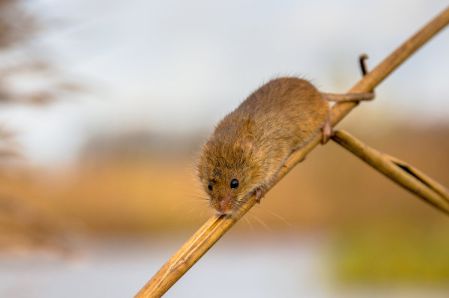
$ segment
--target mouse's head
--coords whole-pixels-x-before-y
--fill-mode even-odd
[[[208,195],[211,206],[220,214],[231,215],[252,193],[258,185],[262,176],[259,162],[255,158],[255,154],[250,146],[239,143],[231,143],[214,140],[210,140],[203,148],[198,165],[198,174],[205,191]]]

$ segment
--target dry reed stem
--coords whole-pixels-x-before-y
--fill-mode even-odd
[[[449,215],[449,193],[444,187],[426,175],[412,166],[406,163],[388,155],[380,152],[368,146],[348,133],[340,130],[335,132],[331,139],[343,147],[398,184],[424,200],[426,202],[430,204]]]
[[[228,230],[249,210],[255,205],[255,198],[253,195],[236,213],[232,218],[220,216],[212,216],[163,266],[145,285],[134,297],[160,297],[200,259],[224,234]],[[419,48],[434,36],[449,23],[449,8],[447,8],[432,20],[391,54],[349,90],[350,93],[361,92],[369,92],[383,80]],[[304,159],[306,155],[316,147],[320,143],[321,136],[316,136],[308,145],[293,153],[287,161],[281,171],[277,181],[281,180],[295,165]],[[335,105],[331,111],[331,120],[333,127],[350,112],[358,103],[352,102],[343,102]]]

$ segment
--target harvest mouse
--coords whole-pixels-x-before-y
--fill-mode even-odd
[[[204,189],[208,195],[210,204],[219,214],[230,215],[254,193],[258,202],[263,197],[264,193],[275,179],[281,168],[291,153],[303,147],[314,137],[318,134],[322,134],[323,143],[329,139],[331,132],[329,117],[330,107],[328,101],[353,101],[368,100],[373,98],[373,93],[332,94],[319,92],[309,81],[294,77],[282,77],[272,80],[265,84],[255,91],[232,112],[226,116],[220,121],[202,149],[198,164],[198,174]],[[366,71],[361,57],[362,72]]]

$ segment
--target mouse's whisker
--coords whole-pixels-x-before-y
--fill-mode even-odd
[[[255,231],[254,226],[251,222],[247,217],[243,217],[243,218],[247,223],[253,233]]]
[[[266,223],[262,221],[259,217],[252,213],[248,213],[266,230],[266,231],[271,232],[273,231]]]
[[[208,197],[202,194],[194,194],[188,197],[191,200],[197,200],[204,201],[208,201],[209,199]]]
[[[290,222],[286,220],[286,218],[276,213],[269,209],[262,206],[259,207],[264,211],[268,212],[271,215],[280,220],[289,227],[293,227],[293,224]]]

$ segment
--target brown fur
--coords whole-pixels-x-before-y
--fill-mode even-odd
[[[313,85],[305,80],[292,77],[285,77],[272,80],[254,92],[235,110],[229,114],[219,123],[203,148],[200,158],[198,168],[199,177],[210,198],[211,205],[220,213],[230,214],[252,194],[258,189],[263,191],[275,178],[285,161],[292,152],[302,147],[314,136],[319,133],[328,118],[329,108],[327,101]],[[239,180],[239,187],[231,190],[230,181],[235,178]],[[208,190],[208,183],[213,183],[213,191]]]

